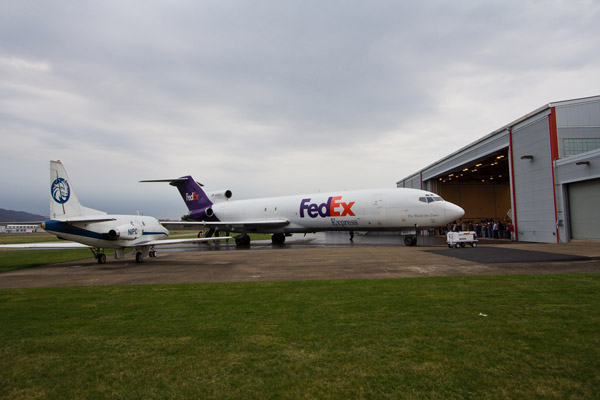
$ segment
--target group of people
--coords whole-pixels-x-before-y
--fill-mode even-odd
[[[453,224],[449,224],[446,228],[448,232],[475,231],[477,237],[482,238],[505,239],[514,239],[514,227],[510,221],[506,221],[490,219],[487,219],[480,222],[469,221],[471,222],[457,222]]]

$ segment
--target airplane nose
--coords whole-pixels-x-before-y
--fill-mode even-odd
[[[446,218],[451,221],[457,220],[464,216],[465,212],[462,208],[452,203],[446,201],[445,204],[445,208]]]

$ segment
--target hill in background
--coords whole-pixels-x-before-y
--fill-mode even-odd
[[[0,222],[21,222],[40,221],[44,221],[48,219],[48,217],[29,213],[21,211],[8,210],[0,208]]]

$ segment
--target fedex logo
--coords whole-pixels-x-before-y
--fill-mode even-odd
[[[325,218],[326,217],[332,217],[355,216],[355,215],[351,208],[356,202],[341,202],[342,196],[336,196],[334,197],[329,197],[327,202],[319,204],[315,203],[310,203],[311,199],[310,198],[302,200],[300,206],[300,217],[304,219],[305,213],[311,218],[315,218],[318,216]]]
[[[199,195],[195,192],[191,193],[193,194],[188,194],[186,191],[186,201],[192,201],[197,200],[199,199]]]

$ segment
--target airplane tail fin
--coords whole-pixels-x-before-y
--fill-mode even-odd
[[[192,176],[184,176],[179,180],[170,182],[170,185],[177,187],[184,201],[190,212],[196,210],[209,208],[213,204],[209,199],[199,183],[194,180]]]
[[[64,167],[60,161],[50,161],[50,219],[74,217],[93,214],[94,215],[107,214],[103,212],[84,207],[80,203],[74,191],[70,180]]]
[[[212,206],[212,202],[202,188],[200,184],[193,179],[193,177],[188,175],[179,178],[158,180],[145,180],[139,182],[166,182],[175,187],[179,190],[180,194],[184,201],[190,212],[201,210],[205,210]]]

